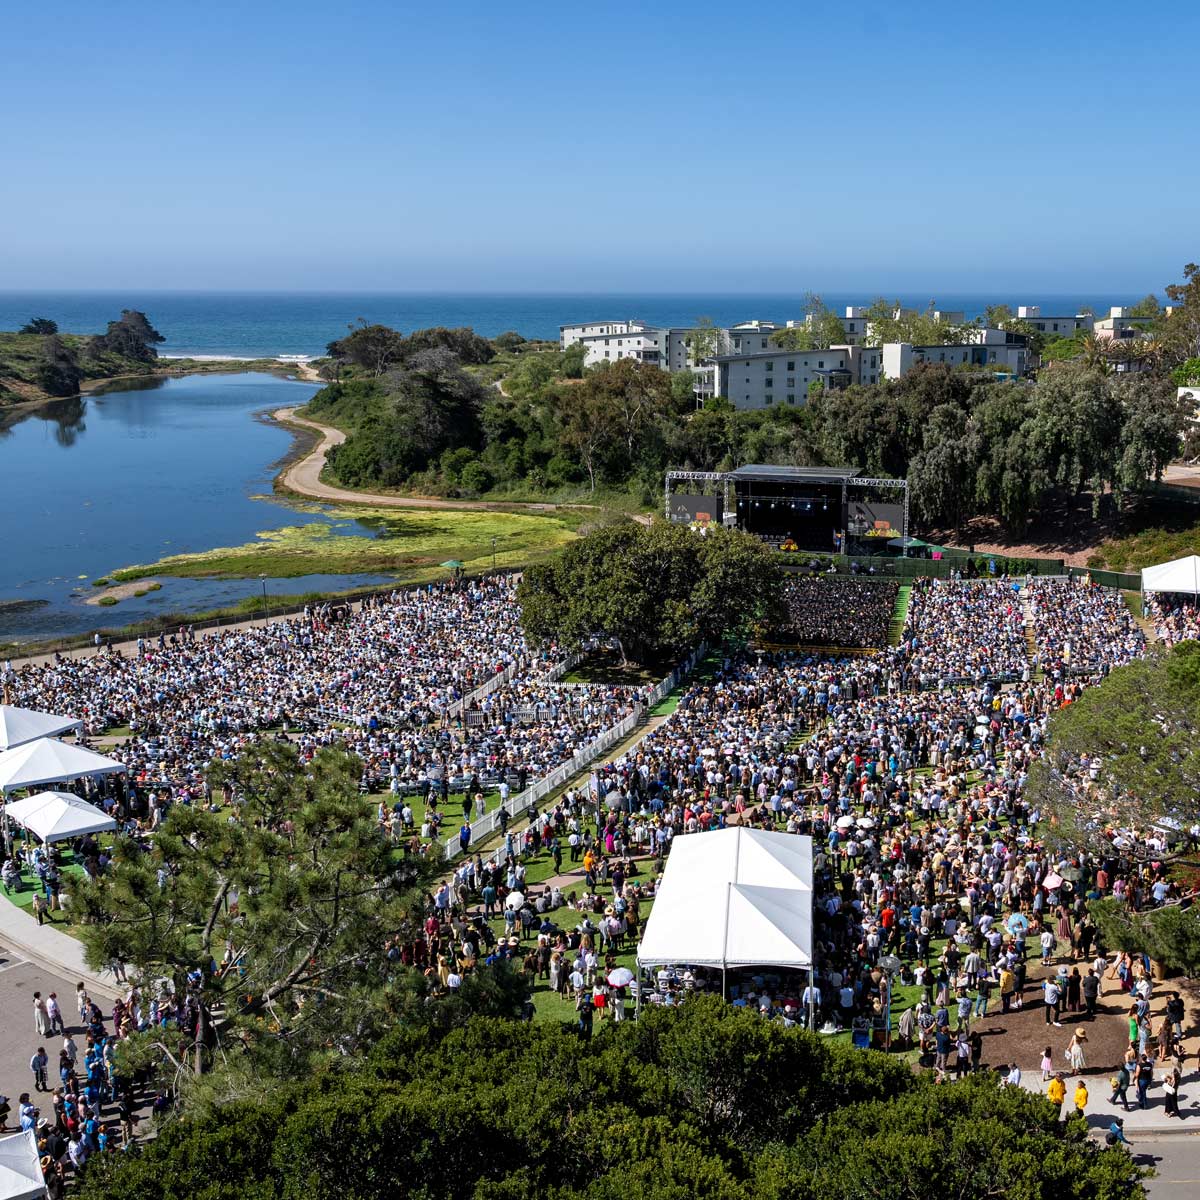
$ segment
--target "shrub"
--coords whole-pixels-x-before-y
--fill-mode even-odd
[[[481,462],[475,460],[470,462],[461,470],[460,477],[461,486],[467,491],[475,493],[481,493],[489,490],[493,482],[493,478],[487,467]]]

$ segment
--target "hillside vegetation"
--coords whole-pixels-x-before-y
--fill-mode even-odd
[[[153,373],[157,359],[156,345],[164,340],[142,312],[124,309],[119,319],[110,322],[104,334],[84,335],[60,333],[54,321],[43,317],[33,318],[18,332],[0,332],[0,405],[76,395],[84,382],[124,376]]]

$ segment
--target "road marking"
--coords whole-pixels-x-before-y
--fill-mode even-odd
[[[8,962],[4,965],[0,967],[0,972],[6,971],[15,967],[25,965],[29,965],[28,960],[18,960]]]

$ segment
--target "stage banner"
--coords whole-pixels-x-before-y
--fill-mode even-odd
[[[859,538],[879,538],[888,539],[903,536],[904,509],[902,505],[848,500],[847,531],[851,536]]]
[[[723,501],[721,496],[679,493],[674,493],[670,499],[670,518],[672,522],[691,525],[720,525],[723,517]]]

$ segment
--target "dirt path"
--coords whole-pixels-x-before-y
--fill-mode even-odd
[[[580,504],[561,505],[545,502],[496,502],[476,500],[411,497],[354,491],[333,486],[322,482],[320,477],[330,450],[346,441],[346,435],[340,430],[297,415],[293,407],[274,411],[272,418],[282,424],[305,427],[321,434],[321,441],[309,454],[284,469],[278,480],[281,485],[292,492],[316,499],[332,501],[342,504],[367,505],[379,507],[425,509],[465,509],[503,511],[521,510],[536,513],[554,512],[560,508],[583,509],[599,509],[598,505]],[[650,517],[637,513],[633,519],[645,524],[650,524]]]

